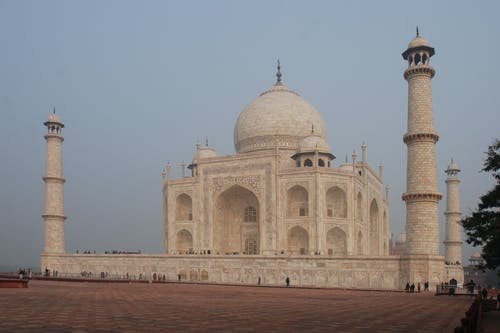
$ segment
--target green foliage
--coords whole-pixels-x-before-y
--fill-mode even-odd
[[[477,209],[473,212],[471,216],[466,217],[461,221],[465,230],[467,237],[466,241],[475,246],[483,246],[482,256],[485,262],[483,268],[495,269],[500,266],[500,171],[500,140],[496,139],[492,145],[488,147],[487,155],[482,172],[491,172],[494,178],[496,183],[492,190],[480,197],[480,202]]]

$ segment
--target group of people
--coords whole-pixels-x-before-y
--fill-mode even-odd
[[[20,279],[31,279],[32,277],[32,272],[30,268],[27,269],[27,270],[24,268],[19,268],[18,272],[19,278]]]
[[[415,289],[417,289],[417,292],[420,293],[421,291],[421,284],[419,281],[415,287],[415,283],[410,284],[408,281],[405,287],[405,292],[411,293],[415,293]],[[427,281],[425,282],[424,283],[424,291],[429,291],[429,282]]]

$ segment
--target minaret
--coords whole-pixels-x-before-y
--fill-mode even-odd
[[[62,135],[62,129],[64,125],[56,114],[55,115],[55,108],[53,113],[44,124],[48,130],[46,135],[44,136],[47,142],[46,163],[46,172],[43,178],[45,185],[45,208],[43,216],[45,224],[45,245],[43,254],[60,253],[65,253],[64,226],[64,222],[66,218],[64,213],[63,194],[63,187],[65,180],[62,173],[62,143],[64,139]]]
[[[445,215],[446,221],[446,237],[444,241],[445,247],[445,261],[452,265],[461,265],[462,259],[462,251],[461,228],[460,219],[461,221],[460,200],[459,188],[460,180],[457,175],[460,170],[457,164],[452,160],[445,172],[448,176],[446,180],[447,188],[447,203]]]
[[[428,41],[420,36],[417,29],[417,36],[409,43],[408,48],[402,55],[404,59],[408,61],[408,67],[404,73],[404,77],[408,82],[408,130],[402,139],[407,146],[407,191],[401,196],[406,204],[406,255],[439,255],[439,227],[438,204],[443,196],[438,192],[437,181],[437,173],[435,151],[435,145],[439,138],[434,126],[432,102],[431,80],[435,74],[434,68],[429,65],[430,59],[435,53],[434,48],[430,47]]]

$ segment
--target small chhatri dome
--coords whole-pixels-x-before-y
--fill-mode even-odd
[[[204,147],[203,147],[198,143],[196,146],[197,149],[193,157],[193,163],[195,163],[201,160],[202,160],[214,157],[218,157],[219,155],[214,149],[208,146],[208,139],[207,141]]]
[[[448,166],[448,170],[459,171],[460,171],[460,170],[456,162],[455,163],[453,159],[452,159],[449,165]]]
[[[47,122],[50,123],[57,123],[62,124],[62,123],[59,117],[58,118],[58,114],[57,116],[55,112],[55,106],[53,109],[53,113],[49,115],[48,120]]]
[[[460,171],[460,170],[457,163],[456,164],[452,158],[451,161],[447,168],[446,173],[456,173]]]
[[[470,258],[470,260],[481,260],[482,258],[481,254],[480,252],[476,252],[472,254]]]
[[[416,36],[408,45],[408,48],[412,48],[419,47],[423,46],[430,47],[428,40],[420,36]]]
[[[61,123],[61,121],[59,117],[54,113],[50,115],[49,114],[48,121],[48,122],[57,123]]]
[[[405,51],[401,54],[406,61],[411,53],[415,51],[424,50],[428,52],[428,56],[431,57],[435,54],[435,50],[434,48],[430,46],[430,44],[427,39],[426,39],[419,34],[418,27],[417,28],[417,33],[415,38],[411,40],[406,51]]]
[[[320,136],[315,134],[311,134],[311,135],[305,137],[300,140],[298,144],[298,152],[300,153],[309,152],[313,152],[315,151],[327,153],[329,152],[329,146],[327,142],[321,137]]]
[[[58,116],[55,112],[55,107],[53,110],[53,113],[49,115],[48,120],[43,124],[46,126],[56,125],[60,127],[60,128],[64,128],[64,125]]]
[[[277,80],[276,84],[270,89],[264,92],[246,107],[240,114],[235,125],[234,132],[234,142],[237,153],[242,153],[259,150],[280,148],[289,149],[297,149],[298,141],[311,134],[311,124],[315,124],[315,134],[326,141],[326,128],[323,120],[319,112],[310,104],[298,94],[287,87],[281,82],[281,72],[278,70]]]

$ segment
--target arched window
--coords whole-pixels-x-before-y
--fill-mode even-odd
[[[179,195],[176,200],[176,220],[183,221],[191,221],[192,219],[192,200],[190,196],[184,193],[180,195]]]
[[[325,165],[325,163],[323,159],[319,159],[318,162],[319,167],[324,167]]]
[[[421,58],[420,54],[417,53],[415,56],[415,65],[419,65],[421,60]]]
[[[255,238],[248,238],[246,239],[245,240],[245,251],[244,251],[246,254],[253,255],[257,254],[257,242]]]
[[[299,185],[291,187],[287,192],[287,217],[295,217],[308,216],[308,194],[305,188]]]
[[[344,231],[337,227],[336,227],[328,231],[327,236],[327,243],[328,253],[332,255],[347,255],[347,244],[346,235]]]
[[[311,167],[313,166],[313,162],[309,159],[306,159],[304,162],[304,166],[307,167]]]
[[[257,222],[257,212],[255,208],[251,206],[249,206],[245,208],[244,219],[245,222]]]
[[[293,254],[299,254],[304,255],[308,254],[308,234],[306,230],[299,226],[296,226],[289,230],[288,235],[288,242],[287,250]]]
[[[357,218],[359,222],[362,222],[363,220],[363,205],[362,196],[360,192],[359,192],[357,196]]]
[[[426,53],[425,52],[422,58],[422,60],[423,64],[427,64],[428,57]]]
[[[182,254],[187,253],[193,251],[193,240],[192,236],[190,232],[184,229],[180,231],[179,231],[176,236],[176,251]]]
[[[369,228],[370,232],[370,255],[379,255],[379,212],[377,203],[375,199],[373,199],[370,205],[370,224]]]
[[[327,216],[332,217],[347,218],[347,205],[346,194],[343,190],[336,186],[334,186],[328,190],[326,194],[326,198]]]
[[[363,236],[361,231],[358,232],[357,243],[357,253],[358,255],[362,255],[364,254],[363,247]]]

